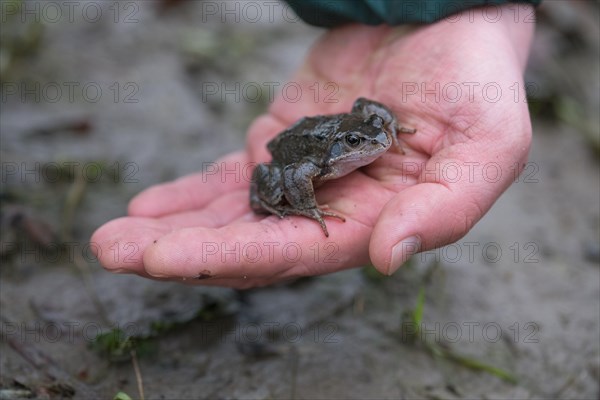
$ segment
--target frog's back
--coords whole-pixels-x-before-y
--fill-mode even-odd
[[[318,116],[316,117],[306,117],[300,120],[295,124],[281,133],[268,143],[268,148],[273,157],[273,162],[286,165],[302,161],[308,158],[318,159],[323,153],[331,137],[331,133],[336,131],[340,121],[336,118]]]

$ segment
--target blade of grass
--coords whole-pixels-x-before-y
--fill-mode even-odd
[[[510,383],[514,384],[518,383],[518,379],[514,375],[507,371],[503,369],[480,361],[475,359],[458,354],[450,350],[444,350],[443,353],[446,358],[463,366],[470,369],[477,371],[481,371],[486,372],[495,376]]]
[[[417,301],[414,309],[412,315],[413,323],[415,324],[416,330],[420,328],[423,318],[425,298],[425,287],[421,286],[417,297]]]
[[[447,348],[445,348],[435,343],[426,343],[426,347],[429,353],[435,358],[445,359],[469,369],[476,371],[485,372],[495,376],[507,382],[514,384],[518,383],[517,377],[504,369],[488,364],[473,358],[461,355]]]

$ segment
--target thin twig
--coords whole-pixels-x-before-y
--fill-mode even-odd
[[[137,383],[139,395],[141,400],[144,400],[144,396],[143,381],[140,369],[138,364],[136,352],[135,350],[131,350],[131,352],[130,352]]]

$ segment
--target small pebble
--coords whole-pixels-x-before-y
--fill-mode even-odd
[[[598,266],[600,266],[600,243],[593,241],[588,241],[584,246],[584,259],[589,262],[594,263]]]

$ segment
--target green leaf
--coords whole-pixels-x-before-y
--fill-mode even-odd
[[[124,392],[120,391],[113,397],[113,400],[132,400],[132,398]]]

